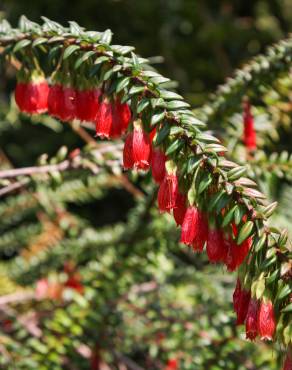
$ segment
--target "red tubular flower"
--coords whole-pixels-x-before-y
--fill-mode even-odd
[[[123,166],[125,170],[130,169],[132,169],[134,166],[133,151],[133,134],[131,131],[126,138],[123,151]]]
[[[176,200],[174,209],[173,210],[173,215],[177,225],[182,225],[185,215],[187,209],[186,204],[186,197],[185,195],[178,192]]]
[[[50,87],[48,97],[48,113],[52,116],[57,118],[60,119],[59,115],[61,110],[62,105],[63,93],[63,89],[61,85],[57,83],[51,86]]]
[[[283,370],[292,370],[292,357],[291,353],[292,352],[288,352],[286,356],[285,362],[284,365]],[[287,350],[289,351],[289,349]]]
[[[158,195],[158,205],[160,212],[170,212],[171,209],[175,208],[176,204],[176,201],[178,193],[178,179],[176,175],[171,173],[170,174],[166,174],[159,188]]]
[[[112,125],[110,133],[110,137],[115,138],[117,138],[121,136],[127,129],[129,125],[131,118],[131,111],[129,107],[126,103],[122,104],[119,99],[116,99],[114,103],[112,108],[113,112],[113,118]]]
[[[124,161],[123,165],[125,169],[129,169],[134,167],[134,168],[142,170],[146,170],[149,168],[150,164],[151,150],[151,146],[149,138],[147,134],[143,130],[141,124],[137,123],[134,124],[134,128],[133,132],[128,134],[125,142],[123,154],[123,161]]]
[[[133,136],[133,153],[134,167],[138,169],[144,170],[148,169],[150,165],[151,151],[151,146],[148,134],[143,131],[142,127],[139,125],[134,127]]]
[[[214,263],[222,261],[225,261],[227,253],[227,247],[224,241],[223,236],[221,230],[214,228],[209,228],[206,249],[208,257],[210,262],[214,262]]]
[[[15,99],[16,103],[21,111],[30,114],[40,114],[46,112],[48,108],[48,98],[49,88],[46,80],[44,76],[41,72],[37,71],[26,73],[21,70],[19,80],[16,86],[15,93]]]
[[[163,152],[161,150],[157,149],[153,149],[152,151],[151,158],[151,166],[153,179],[154,179],[156,183],[160,184],[163,180],[165,176],[166,171],[165,164],[167,158]]]
[[[251,292],[243,289],[243,290],[240,291],[240,295],[237,304],[237,310],[236,308],[237,319],[236,324],[238,325],[242,325],[245,321],[247,314],[249,306],[249,304],[251,296]]]
[[[104,97],[100,104],[98,108],[96,119],[96,136],[101,136],[99,137],[104,138],[108,139],[112,130],[113,120],[113,106],[111,102],[109,102],[108,98]]]
[[[258,333],[257,321],[258,307],[258,301],[254,299],[250,299],[246,319],[246,338],[252,340],[253,340],[257,337]]]
[[[199,211],[196,207],[192,206],[191,206],[187,208],[183,222],[182,227],[181,233],[181,237],[180,241],[185,244],[188,245],[193,245],[195,239],[198,233],[199,227]]]
[[[57,113],[59,118],[60,119],[65,122],[71,121],[76,118],[76,92],[74,88],[70,86],[63,86],[62,91],[61,99],[61,103],[59,106],[59,112]]]
[[[235,270],[242,264],[246,257],[250,249],[252,243],[252,239],[250,238],[246,239],[242,244],[238,245],[236,243],[232,238],[230,235],[225,241],[226,247],[228,251],[226,256],[225,263],[227,267],[228,271],[233,271]],[[232,227],[234,236],[237,236],[238,233],[236,225],[232,224]]]
[[[99,98],[101,93],[100,89],[96,88],[92,89],[82,90],[77,90],[76,95],[76,118],[80,120],[81,121],[91,122],[95,122],[96,121],[99,104]]]
[[[276,328],[276,324],[273,306],[271,301],[266,302],[262,301],[258,312],[258,331],[260,336],[262,340],[272,340]]]
[[[251,111],[250,103],[246,102],[244,105],[243,119],[244,123],[244,135],[243,140],[245,145],[248,150],[252,151],[256,149],[256,132],[254,128],[254,119],[252,114]]]
[[[208,236],[208,223],[206,215],[203,212],[199,211],[198,216],[198,229],[195,237],[193,243],[193,247],[194,251],[202,252],[205,244],[207,242]]]

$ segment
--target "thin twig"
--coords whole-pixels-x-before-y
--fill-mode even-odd
[[[64,171],[69,168],[72,162],[68,161],[70,160],[66,160],[57,164],[47,165],[41,166],[23,167],[25,168],[12,169],[0,171],[0,179],[7,178],[14,178],[19,176],[23,176],[27,175],[30,176],[34,174],[46,173],[56,171]]]
[[[26,179],[22,179],[22,180],[8,185],[1,189],[0,190],[0,197],[1,197],[9,193],[19,189],[23,187],[29,183],[31,179],[27,178]]]

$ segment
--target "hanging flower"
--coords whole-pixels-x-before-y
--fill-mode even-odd
[[[274,313],[274,309],[271,301],[269,301],[265,302],[263,299],[262,301],[259,308],[258,315],[258,331],[260,336],[262,340],[272,340],[275,331],[276,325],[275,317]]]
[[[237,315],[237,319],[236,324],[238,325],[242,325],[245,321],[248,310],[251,294],[249,290],[242,289],[241,283],[240,282],[238,278],[237,283],[235,290],[233,294],[233,299],[234,311],[235,311]]]
[[[206,249],[208,257],[210,261],[211,262],[215,262],[225,261],[228,252],[226,244],[225,244],[221,230],[220,230],[215,227],[209,227],[208,234]]]
[[[57,83],[54,84],[49,87],[48,102],[48,113],[52,116],[56,118],[60,119],[60,113],[62,105],[63,92],[63,88],[61,84]]]
[[[250,299],[246,319],[246,338],[252,340],[253,340],[257,337],[258,333],[257,323],[258,305],[258,301],[254,299]]]
[[[134,168],[142,170],[146,170],[150,167],[151,147],[150,141],[148,135],[148,134],[143,131],[142,124],[141,122],[134,122],[134,128],[133,132],[128,134],[125,142],[123,154],[123,165],[125,169],[129,169],[134,167]]]
[[[15,91],[15,99],[16,103],[21,111],[28,114],[40,114],[46,112],[48,108],[48,98],[49,88],[46,80],[44,74],[39,70],[28,71],[22,70],[18,74],[18,80]]]
[[[130,132],[126,138],[123,151],[123,166],[125,170],[130,169],[132,169],[134,166],[133,151],[133,132]]]
[[[160,212],[170,212],[172,208],[173,209],[174,209],[176,205],[176,201],[178,193],[178,179],[175,173],[167,173],[164,178],[160,185],[158,193],[158,205]]]
[[[244,123],[244,135],[243,140],[245,145],[248,150],[253,151],[256,149],[256,132],[254,128],[254,120],[253,116],[251,112],[251,107],[249,102],[245,102],[244,105],[243,119]]]
[[[99,106],[99,98],[101,94],[101,93],[100,89],[96,88],[90,88],[82,90],[77,90],[76,93],[76,118],[81,121],[90,122],[95,122],[97,117],[97,114]]]
[[[176,222],[177,226],[183,224],[183,222],[187,208],[186,203],[186,197],[185,195],[178,192],[176,200],[174,209],[173,210],[173,215]]]
[[[76,92],[74,88],[68,84],[68,85],[63,86],[62,91],[61,99],[61,103],[59,107],[59,111],[58,115],[60,120],[67,122],[74,120],[76,117]]]
[[[227,249],[227,253],[225,261],[228,271],[233,271],[235,270],[242,264],[246,257],[251,247],[252,243],[252,238],[247,239],[239,245],[233,239],[231,235],[229,235],[229,236],[225,241]],[[238,233],[237,228],[235,224],[232,224],[233,233],[235,237],[236,237]]]
[[[163,180],[166,172],[165,163],[167,159],[167,158],[163,152],[159,149],[152,149],[151,160],[151,167],[153,179],[154,179],[156,183],[160,184]]]
[[[202,252],[208,238],[208,222],[206,214],[199,210],[198,215],[198,227],[197,232],[192,244],[194,251]]]
[[[103,138],[109,139],[112,128],[113,122],[113,106],[112,104],[107,97],[104,97],[100,103],[97,112],[96,119],[95,124],[96,122],[96,136]]]
[[[200,225],[199,224],[199,215],[200,211],[196,207],[192,206],[189,206],[186,211],[182,226],[181,234],[181,238],[180,241],[185,244],[188,245],[193,245],[195,239],[198,234]]]
[[[110,133],[110,137],[113,138],[117,138],[121,136],[121,135],[125,133],[129,125],[131,118],[131,111],[128,105],[129,104],[124,103],[122,104],[119,99],[117,99],[112,103],[113,105],[112,109],[113,113],[113,119],[111,128]]]

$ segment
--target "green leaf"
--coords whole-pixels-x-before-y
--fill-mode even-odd
[[[116,92],[118,93],[124,89],[129,85],[130,81],[130,77],[123,77],[118,80],[116,88]]]
[[[100,43],[109,44],[111,43],[112,37],[112,31],[109,29],[107,29],[107,30],[103,32],[101,37],[100,39]]]
[[[75,36],[79,36],[82,32],[82,28],[75,22],[73,21],[69,21],[70,29],[71,34]]]
[[[76,51],[80,49],[80,46],[76,45],[71,45],[67,47],[64,52],[63,56],[63,60],[65,60],[70,56]]]
[[[289,304],[284,308],[280,311],[282,312],[292,312],[292,303]]]
[[[165,90],[161,90],[160,93],[160,95],[163,99],[168,100],[183,100],[184,98],[180,95],[174,92]]]
[[[212,195],[210,200],[208,204],[208,208],[209,212],[213,210],[216,205],[221,197],[222,197],[224,193],[225,195],[225,191],[222,189],[223,190],[219,190],[221,191]]]
[[[138,114],[142,112],[150,103],[149,99],[145,98],[142,98],[139,102],[137,108],[137,112]]]
[[[196,195],[196,190],[194,185],[193,184],[189,190],[187,195],[189,204],[192,205],[195,203]]]
[[[166,123],[165,123],[162,128],[158,133],[155,140],[155,145],[157,146],[161,144],[168,136],[170,131],[170,126]]]
[[[176,139],[168,148],[165,153],[167,155],[173,154],[174,152],[178,151],[182,148],[185,143],[184,140],[180,139]]]
[[[135,50],[135,48],[131,46],[112,45],[111,47],[113,51],[117,53],[117,54],[124,55],[125,55]]]
[[[265,279],[262,279],[258,280],[256,285],[255,292],[256,297],[258,300],[261,299],[264,293],[265,289]]]
[[[292,292],[292,287],[288,285],[284,285],[279,292],[277,296],[277,299],[280,300],[284,299],[286,297]]]
[[[198,188],[198,194],[200,194],[211,184],[213,179],[210,173],[205,173],[202,179],[200,180]]]
[[[164,119],[165,115],[165,111],[164,111],[157,113],[152,116],[151,119],[151,124],[152,128],[154,126]]]
[[[131,54],[132,62],[136,70],[142,69],[141,68],[138,57],[137,56],[135,53],[131,52]]]
[[[114,74],[114,70],[111,68],[107,70],[104,74],[102,78],[103,81],[108,81],[106,80],[110,79],[110,77]]]
[[[191,106],[187,103],[183,101],[175,100],[172,101],[168,102],[167,104],[167,108],[170,110],[176,110],[182,108],[187,108]]]
[[[75,63],[74,68],[75,70],[79,68],[83,63],[96,53],[95,51],[90,51],[86,52],[77,59]]]
[[[47,43],[48,39],[46,38],[40,37],[36,39],[35,39],[32,44],[32,47],[36,47],[45,43]]]
[[[130,96],[133,95],[140,93],[143,91],[144,91],[144,86],[134,86],[129,90],[129,94]]]
[[[225,192],[222,197],[221,196],[217,203],[215,208],[217,213],[221,213],[222,209],[226,207],[226,206],[229,202],[231,198],[231,196]]]
[[[223,219],[222,226],[223,227],[225,227],[231,223],[233,219],[234,213],[237,207],[237,205],[236,205],[232,207],[226,214]]]
[[[245,174],[247,169],[246,168],[245,166],[239,166],[235,168],[230,170],[227,174],[228,179],[231,181],[233,181],[238,179]]]
[[[150,78],[150,81],[153,83],[159,85],[157,84],[162,84],[170,81],[170,79],[168,78],[166,78],[162,76],[158,76]]]
[[[266,240],[266,233],[264,233],[256,242],[254,246],[255,250],[255,252],[259,252],[265,244]]]
[[[14,47],[13,50],[14,53],[21,50],[22,49],[26,47],[31,44],[31,40],[25,39],[22,40],[17,42]]]
[[[254,223],[251,221],[247,221],[241,228],[238,235],[237,241],[238,245],[242,244],[242,242],[246,240],[252,233],[254,227]]]
[[[218,139],[211,135],[204,132],[202,133],[197,134],[196,139],[204,142],[218,143],[220,142],[219,139]]]
[[[274,202],[270,204],[264,208],[263,213],[267,218],[271,216],[276,208],[278,204],[278,202]]]
[[[269,277],[268,276],[266,280],[267,284],[271,284],[278,278],[279,274],[279,269],[275,270]]]
[[[246,210],[241,206],[237,206],[237,207],[234,214],[234,218],[236,225],[239,225],[242,220],[243,217],[246,212]]]
[[[202,159],[201,157],[193,157],[195,156],[188,158],[187,167],[187,173],[189,174],[193,172],[199,165],[201,163]]]
[[[211,144],[207,144],[204,149],[204,151],[210,153],[210,152],[213,153],[211,152],[217,153],[226,152],[227,150],[223,145],[214,143],[214,145],[212,142]]]
[[[242,193],[250,197],[261,199],[265,199],[267,197],[264,194],[255,189],[244,187],[246,188],[244,188]]]

